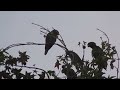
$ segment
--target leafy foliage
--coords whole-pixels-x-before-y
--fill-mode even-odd
[[[45,71],[45,70],[35,67],[35,65],[32,67],[27,66],[27,62],[29,61],[30,57],[25,50],[25,52],[18,51],[19,55],[18,57],[15,57],[11,55],[7,52],[8,49],[16,46],[25,45],[46,45],[44,44],[38,44],[30,42],[28,42],[25,44],[14,44],[9,46],[4,49],[1,49],[0,52],[0,79],[118,79],[119,69],[119,64],[118,67],[113,64],[118,61],[118,65],[119,63],[119,59],[118,54],[116,48],[109,43],[109,39],[108,37],[103,31],[99,30],[99,31],[103,32],[108,39],[108,41],[106,41],[102,40],[102,37],[100,37],[102,41],[101,44],[102,45],[97,46],[95,42],[91,43],[92,42],[88,42],[86,45],[87,42],[83,41],[83,43],[79,42],[78,44],[83,51],[83,56],[81,59],[80,57],[75,51],[71,50],[68,49],[61,35],[60,36],[59,34],[60,38],[57,37],[61,44],[54,43],[54,45],[57,45],[65,51],[66,52],[61,55],[57,56],[57,59],[54,65],[54,68],[56,68],[60,71],[59,72],[57,75],[56,72],[57,71],[51,70]],[[85,47],[90,47],[88,46],[92,47],[91,49],[92,60],[86,60],[84,59],[85,53],[85,49],[88,49]],[[104,76],[106,73],[102,71],[106,70],[107,72],[109,65],[111,69],[111,70],[116,69],[117,74],[116,76],[112,76],[108,75],[109,76]],[[41,27],[41,29],[47,31],[45,32],[41,31],[44,37],[45,36],[51,31],[39,25],[33,23],[33,24]],[[58,75],[60,72],[64,77]],[[29,68],[32,71],[28,71]],[[93,45],[94,43],[95,47],[91,45]],[[26,67],[27,69],[27,70],[25,69]],[[55,30],[54,27],[53,29]]]

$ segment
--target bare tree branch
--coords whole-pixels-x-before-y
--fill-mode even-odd
[[[3,50],[4,52],[9,49],[13,47],[26,45],[46,45],[43,43],[37,43],[31,42],[27,42],[25,43],[19,43],[10,45],[4,49]],[[64,49],[65,49],[67,48],[59,44],[56,43],[54,44]]]

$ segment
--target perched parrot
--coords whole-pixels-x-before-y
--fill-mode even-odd
[[[88,47],[92,48],[92,57],[96,59],[97,58],[102,56],[103,55],[103,51],[100,47],[96,45],[97,44],[93,42],[89,42],[88,45]]]
[[[103,51],[100,47],[96,45],[97,44],[93,42],[89,42],[88,45],[88,47],[92,48],[92,56],[95,60],[94,61],[98,66],[99,69],[103,68],[106,69],[107,67],[107,59]]]
[[[81,59],[75,52],[71,51],[67,51],[66,54],[69,55],[70,59],[71,57],[71,64],[75,66],[78,71],[79,69],[79,68],[83,66],[83,61]]]
[[[45,42],[45,53],[44,54],[46,55],[51,47],[54,45],[59,34],[60,33],[56,30],[53,30],[47,34]]]

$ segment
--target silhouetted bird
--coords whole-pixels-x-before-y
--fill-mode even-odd
[[[93,56],[96,60],[96,58],[101,56],[102,54],[103,56],[103,51],[100,47],[96,45],[97,44],[93,42],[89,42],[88,45],[88,47],[92,48],[92,58]]]
[[[75,66],[78,71],[79,69],[80,68],[83,66],[83,62],[79,56],[77,55],[78,54],[72,51],[66,51],[66,54],[69,55],[69,56],[71,60],[71,64]]]
[[[45,53],[44,54],[46,55],[51,47],[54,45],[59,34],[60,33],[56,30],[53,30],[47,34],[45,44]]]
[[[98,46],[97,47],[96,43],[92,42],[89,42],[88,45],[88,47],[92,48],[92,57],[93,57],[95,61],[94,61],[98,66],[99,69],[103,68],[106,69],[107,65],[107,58],[106,58],[104,53],[102,49]]]

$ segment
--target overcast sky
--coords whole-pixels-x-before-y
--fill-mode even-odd
[[[105,41],[106,40],[107,40],[103,35],[103,34],[95,29],[98,28],[106,32],[110,39],[110,43],[111,43],[116,46],[117,46],[118,51],[120,51],[120,40],[119,42],[120,34],[120,12],[118,11],[0,11],[0,48],[4,48],[11,44],[20,43],[32,42],[39,43],[44,43],[45,41],[43,37],[40,33],[40,31],[39,27],[32,24],[30,23],[36,23],[52,30],[52,26],[53,27],[59,31],[63,38],[67,46],[70,50],[73,50],[81,56],[82,56],[82,49],[77,46],[78,42],[86,41],[87,42],[93,41],[97,43],[99,46],[101,42],[100,37],[103,36]],[[54,67],[54,63],[56,62],[56,58],[55,56],[64,54],[63,50],[57,46],[52,47],[46,56],[44,54],[44,46],[22,46],[18,47],[15,47],[8,50],[12,55],[17,56],[18,56],[18,51],[27,51],[28,55],[30,55],[31,59],[29,61],[29,65],[37,64],[36,65],[37,67],[42,68],[46,70],[51,69],[55,70]],[[89,59],[91,50],[90,48],[87,48],[86,52],[86,59]],[[117,74],[114,72],[112,72],[112,74]]]

